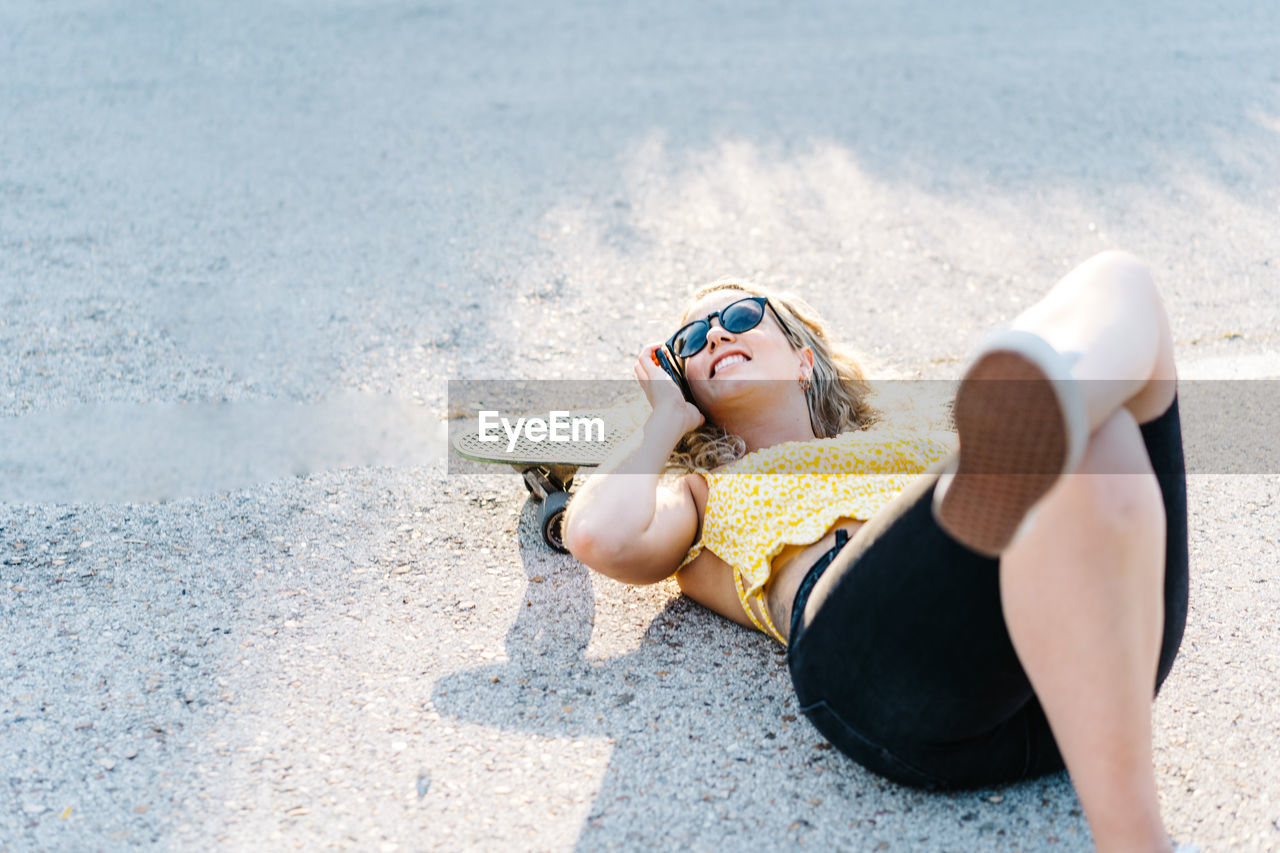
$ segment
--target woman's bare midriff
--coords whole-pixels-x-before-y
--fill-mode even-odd
[[[771,619],[784,638],[788,638],[793,600],[801,582],[811,566],[835,544],[835,532],[843,528],[852,537],[865,522],[845,517],[836,520],[821,539],[807,545],[787,546],[772,559],[770,580],[765,585],[765,601]],[[747,627],[753,626],[745,613],[735,591],[732,566],[707,548],[677,575],[682,590],[694,600],[725,617]],[[704,514],[708,494],[706,482],[701,476],[694,474],[687,478],[700,519]]]
[[[786,546],[772,561],[770,579],[765,588],[766,603],[772,620],[783,636],[789,640],[793,601],[801,583],[813,564],[835,545],[836,530],[843,529],[852,537],[864,522],[849,518],[839,518],[822,538],[811,544]]]

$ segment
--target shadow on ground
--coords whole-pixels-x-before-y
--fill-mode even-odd
[[[1012,787],[939,795],[906,789],[876,777],[831,748],[795,709],[781,646],[715,616],[682,597],[672,598],[650,619],[633,650],[608,656],[593,652],[597,600],[611,607],[617,585],[601,599],[588,569],[570,557],[549,561],[537,533],[537,504],[531,500],[522,509],[520,553],[529,579],[518,615],[506,634],[506,660],[449,674],[436,681],[431,704],[452,720],[550,738],[607,739],[613,749],[576,841],[580,848],[641,845],[721,848],[763,843],[767,846],[811,842],[847,849],[874,849],[882,841],[898,850],[903,841],[931,849],[1014,849],[1029,842],[1021,832],[1087,845],[1088,833],[1064,773]]]

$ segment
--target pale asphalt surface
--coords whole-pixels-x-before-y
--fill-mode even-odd
[[[545,849],[631,847],[894,850],[1088,850],[1089,833],[1063,775],[1002,789],[930,796],[882,782],[829,749],[796,711],[777,648],[682,601],[672,584],[626,589],[544,549],[517,479],[448,477],[439,454],[446,378],[625,378],[639,345],[664,335],[690,284],[734,273],[801,291],[885,374],[949,376],[986,326],[1009,318],[1070,265],[1105,247],[1126,247],[1151,260],[1169,302],[1181,363],[1276,377],[1280,202],[1280,24],[1274,3],[950,4],[940,2],[643,4],[349,2],[131,4],[112,1],[0,5],[0,501],[0,850],[246,849]],[[1182,654],[1155,708],[1155,761],[1168,828],[1212,851],[1280,847],[1276,472],[1191,479],[1193,602]]]

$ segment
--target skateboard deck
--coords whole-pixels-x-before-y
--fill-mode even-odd
[[[489,433],[494,440],[482,440],[479,428],[459,433],[452,440],[453,449],[460,457],[481,463],[501,463],[521,467],[547,465],[581,467],[592,467],[602,463],[615,446],[627,437],[637,427],[629,410],[624,409],[567,411],[564,420],[570,422],[574,420],[590,422],[599,419],[603,424],[603,430],[593,430],[589,424],[580,429],[578,441],[559,443],[546,439],[536,442],[523,433],[515,439],[513,447],[509,436],[500,428]],[[566,431],[572,436],[572,426]]]
[[[514,436],[508,431],[512,421],[525,422],[532,418],[548,421],[539,415],[508,419],[505,426],[490,430],[482,437],[479,421],[472,419],[477,428],[458,432],[451,440],[452,451],[460,457],[475,462],[509,465],[521,475],[528,491],[541,502],[540,514],[542,537],[547,546],[567,554],[560,529],[573,477],[578,469],[599,466],[640,424],[634,408],[593,410],[570,410],[554,413],[561,416],[561,433],[578,439],[566,442],[553,440],[545,432],[541,441],[517,430]]]

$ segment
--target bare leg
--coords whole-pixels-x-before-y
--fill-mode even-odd
[[[1000,557],[1001,601],[1013,645],[1047,716],[1100,851],[1168,851],[1169,843],[1161,821],[1153,770],[1151,710],[1163,628],[1164,514],[1159,488],[1152,473],[1116,475],[1117,470],[1133,471],[1147,455],[1133,416],[1121,409],[1094,432],[1078,473],[1065,477],[1041,503],[1036,524]]]
[[[1156,418],[1173,401],[1175,372],[1169,324],[1148,270],[1132,256],[1111,251],[1095,257],[1065,276],[1041,302],[1015,319],[1014,327],[1037,334],[1072,362],[1071,373],[1081,383],[1092,434],[1078,474],[1064,477],[1039,504],[1035,523],[1001,555],[1001,595],[1009,634],[1049,721],[1100,850],[1169,850],[1161,820],[1152,764],[1151,707],[1163,627],[1164,514],[1159,488],[1150,469],[1137,424]]]
[[[1142,423],[1156,418],[1173,401],[1175,372],[1172,340],[1167,317],[1149,270],[1135,256],[1112,250],[1093,257],[1061,279],[1042,300],[1014,319],[1013,328],[1035,333],[1072,362],[1071,375],[1081,381],[1091,429],[1096,429],[1123,405]]]

